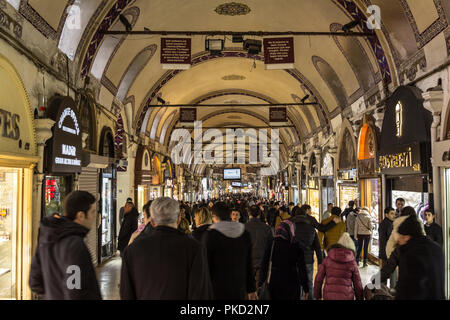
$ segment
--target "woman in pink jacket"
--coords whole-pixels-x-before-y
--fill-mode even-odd
[[[320,266],[315,279],[314,288],[314,297],[318,300],[322,299],[327,300],[354,300],[356,295],[356,300],[364,300],[361,280],[358,267],[355,258],[355,246],[353,241],[350,237],[348,233],[344,233],[336,244],[332,246],[328,249],[328,255]],[[325,279],[325,284],[323,288],[323,296],[322,293],[322,286]]]

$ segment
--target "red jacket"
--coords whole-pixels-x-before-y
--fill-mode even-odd
[[[363,290],[360,276],[357,264],[356,263],[353,251],[338,245],[329,248],[328,255],[320,266],[315,279],[314,288],[314,296],[316,299],[333,300],[354,300],[356,293],[356,300],[364,300],[363,295]],[[322,297],[322,285],[326,276],[326,278]]]

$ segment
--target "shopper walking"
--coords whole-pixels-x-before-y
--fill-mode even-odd
[[[200,243],[177,230],[178,225],[181,219],[179,205],[177,201],[164,196],[153,201],[150,208],[151,216],[151,222],[155,229],[149,236],[139,237],[125,250],[122,261],[120,293],[122,300],[201,300],[213,298],[205,249]]]
[[[96,200],[93,195],[85,191],[73,191],[67,195],[63,205],[63,216],[44,217],[40,224],[38,245],[35,255],[32,260],[29,278],[30,289],[35,293],[42,296],[47,300],[96,300],[101,299],[101,294],[90,254],[84,240],[90,229],[95,228],[97,219]]]
[[[245,228],[249,233],[251,238],[252,246],[252,257],[253,273],[255,280],[256,285],[259,281],[260,267],[264,253],[269,241],[272,239],[272,233],[269,226],[264,223],[259,219],[262,214],[260,208],[255,205],[250,207],[249,211],[250,215],[250,221],[245,224]]]
[[[356,300],[363,300],[363,290],[358,267],[355,258],[355,248],[354,243],[348,233],[344,233],[340,238],[338,242],[329,248],[328,255],[320,266],[316,276],[314,286],[316,299],[333,300],[354,300],[356,295]],[[322,291],[323,280],[325,280],[325,284]]]
[[[261,276],[258,284],[260,288],[267,277],[271,253],[272,251],[272,263],[271,276],[269,286],[270,295],[272,300],[298,300],[300,296],[300,290],[302,287],[304,294],[304,298],[307,298],[309,291],[304,253],[295,238],[295,225],[291,220],[287,220],[280,223],[276,231],[275,238],[268,243],[261,266]]]
[[[201,242],[204,235],[209,227],[211,226],[212,222],[211,211],[210,213],[209,206],[208,207],[204,207],[196,209],[194,212],[194,217],[196,228],[193,230],[192,235],[195,239]]]
[[[363,255],[364,255],[363,259],[364,263],[363,262],[363,267],[367,267],[368,255],[368,249],[372,233],[373,227],[374,227],[372,223],[368,208],[365,207],[360,209],[360,213],[358,215],[356,219],[354,234],[355,238],[358,242],[358,251],[356,255],[356,262],[359,263],[361,252],[363,249]]]
[[[283,221],[291,218],[288,211],[289,211],[287,207],[283,206],[279,208],[279,213],[277,217],[276,215],[275,225],[275,229],[277,228],[279,224]]]
[[[314,300],[313,278],[314,268],[314,253],[315,251],[318,265],[322,264],[323,257],[318,237],[314,227],[311,224],[306,212],[305,212],[304,208],[295,207],[292,212],[293,216],[290,220],[295,224],[295,238],[304,253],[308,284],[308,299]]]
[[[124,217],[126,204],[129,203],[133,203],[132,200],[132,198],[127,198],[126,202],[124,206],[120,208],[119,212],[119,216],[120,226],[122,225]]]
[[[118,239],[118,247],[117,247],[120,252],[121,257],[123,257],[124,250],[126,249],[133,233],[138,229],[138,223],[139,213],[133,204],[134,203],[126,203],[124,211],[124,219],[119,232]]]
[[[357,217],[359,212],[359,208],[357,208],[355,209],[349,213],[346,219],[346,229],[350,236],[353,241],[354,241],[355,245],[355,252],[358,252],[358,243],[356,239],[355,238],[354,231]]]
[[[444,253],[441,247],[435,242],[423,235],[423,227],[421,222],[414,216],[408,216],[406,220],[398,227],[398,242],[400,246],[399,265],[399,278],[397,288],[396,300],[445,300],[445,268]]]
[[[379,257],[381,260],[381,268],[388,264],[387,263],[388,258],[386,252],[386,246],[393,229],[393,222],[395,219],[395,210],[391,207],[387,207],[384,212],[385,213],[385,217],[379,226]],[[394,288],[396,284],[396,273],[392,272],[390,276],[390,288]],[[385,281],[381,283],[386,283]]]
[[[326,250],[338,242],[342,235],[346,230],[346,226],[344,222],[341,221],[326,232],[325,233],[319,232],[318,236],[322,249]],[[327,219],[323,221],[324,226],[325,225],[332,221],[335,218],[339,218],[341,211],[340,207],[333,207],[331,211],[331,216]]]
[[[350,212],[354,211],[355,207],[355,201],[352,200],[348,202],[348,205],[342,213],[341,216],[341,218],[345,221],[350,213]]]
[[[426,209],[428,210],[425,210],[425,220],[426,218],[425,231],[426,233],[429,238],[437,243],[442,247],[443,247],[443,236],[442,229],[435,221],[435,215],[430,209]]]
[[[135,231],[130,238],[128,245],[128,246],[137,238],[142,235],[142,236],[146,236],[151,234],[151,233],[154,229],[153,225],[150,222],[151,216],[150,212],[150,208],[152,201],[153,200],[149,200],[143,207],[143,224],[137,228],[139,229]]]
[[[241,223],[231,221],[231,210],[224,202],[216,202],[212,208],[213,225],[211,225],[202,240],[207,250],[208,263],[214,296],[215,300],[243,300],[247,299],[255,300],[257,297],[255,283],[253,275],[252,254],[252,246],[250,233],[245,230],[245,226]]]

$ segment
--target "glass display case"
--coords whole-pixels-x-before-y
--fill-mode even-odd
[[[358,198],[358,189],[357,185],[347,185],[339,184],[339,207],[344,211],[347,206],[349,201],[354,200]]]
[[[101,242],[102,246],[102,256],[107,256],[110,251],[109,248],[112,242],[113,238],[112,230],[113,232],[113,215],[112,196],[113,190],[112,183],[112,179],[107,177],[103,176],[102,181],[102,238]]]
[[[405,207],[410,206],[414,208],[419,218],[425,223],[425,218],[424,213],[426,208],[427,209],[429,205],[428,200],[428,193],[418,192],[406,191],[392,190],[392,207],[396,209],[395,202],[396,198],[403,198],[405,201]]]
[[[0,299],[14,299],[16,296],[16,267],[17,245],[16,237],[17,221],[17,217],[19,169],[0,168]]]
[[[45,186],[44,190],[45,194],[45,216],[49,216],[55,213],[62,215],[63,207],[63,202],[65,198],[71,190],[71,177],[67,176],[45,176]]]
[[[379,231],[378,233],[379,224],[383,218],[380,205],[381,199],[381,184],[380,179],[376,178],[372,179],[364,179],[360,180],[361,191],[360,198],[361,203],[361,207],[368,207],[372,223],[374,227],[372,234],[371,242],[369,248],[369,253],[378,258],[379,256]]]

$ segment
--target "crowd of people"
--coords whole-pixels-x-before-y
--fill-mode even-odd
[[[158,198],[144,205],[140,224],[138,211],[130,197],[120,212],[121,227],[118,238],[118,247],[122,261],[120,284],[120,295],[123,300],[149,299],[176,300],[255,300],[260,299],[283,300],[315,299],[334,300],[363,300],[367,295],[362,285],[359,268],[368,266],[368,249],[374,226],[367,208],[358,208],[352,200],[344,211],[330,203],[320,222],[315,219],[308,204],[298,205],[253,197],[232,196],[194,203],[188,203],[165,197]],[[375,296],[381,299],[445,299],[444,284],[444,255],[442,247],[442,230],[434,221],[434,213],[428,210],[425,214],[428,223],[423,224],[412,207],[406,206],[402,198],[396,200],[396,209],[386,207],[385,218],[379,225],[379,238],[381,266],[378,276],[383,289]],[[65,200],[63,214],[44,218],[41,223],[38,247],[31,266],[29,284],[33,292],[47,299],[102,299],[89,252],[83,240],[96,221],[95,198],[86,191],[73,191]],[[319,267],[314,278],[314,260]],[[389,278],[390,288],[385,287]],[[78,269],[80,278],[75,277]]]

